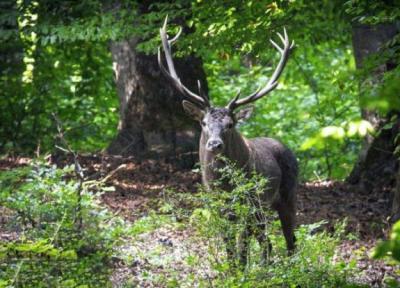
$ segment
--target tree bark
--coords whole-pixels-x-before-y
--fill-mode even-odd
[[[146,55],[137,51],[138,40],[135,38],[119,42],[111,45],[116,84],[120,104],[119,108],[120,118],[117,136],[107,149],[110,154],[131,155],[139,158],[148,157],[165,157],[169,159],[181,159],[188,165],[193,165],[197,160],[194,154],[198,147],[199,127],[194,121],[190,120],[184,112],[181,103],[183,99],[182,95],[168,83],[167,79],[161,74],[158,64],[156,55]],[[188,57],[175,59],[176,68],[184,83],[193,91],[197,91],[197,80],[200,80],[207,92],[206,78],[200,59],[190,56]]]
[[[370,135],[366,137],[357,162],[348,178],[348,182],[354,184],[359,184],[360,190],[367,193],[376,187],[393,187],[395,175],[398,168],[398,160],[394,154],[395,146],[395,139],[399,131],[399,121],[389,129],[383,128],[388,122],[390,117],[399,112],[397,111],[392,111],[387,115],[379,115],[376,111],[368,109],[362,109],[362,117],[370,122],[378,132],[376,138]],[[378,52],[385,43],[390,40],[399,32],[394,24],[382,24],[374,26],[366,25],[358,25],[353,27],[353,46],[356,64],[357,69],[363,69],[367,58]],[[388,71],[394,68],[392,63],[387,63],[374,69],[373,74],[373,83],[366,83],[363,80],[360,84],[360,99],[362,100],[362,91],[371,86],[369,85],[379,85],[380,80],[384,72]],[[394,203],[394,207],[400,205]],[[400,199],[400,195],[396,198]]]

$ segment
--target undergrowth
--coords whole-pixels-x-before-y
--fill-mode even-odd
[[[357,274],[356,261],[345,262],[337,253],[336,249],[341,240],[345,237],[345,221],[336,223],[334,233],[329,233],[319,228],[327,222],[321,222],[308,225],[302,225],[296,229],[297,247],[293,256],[287,256],[286,244],[281,231],[280,223],[276,218],[275,213],[266,206],[261,200],[261,195],[269,183],[266,179],[255,174],[249,178],[232,164],[228,164],[221,172],[221,181],[208,190],[201,188],[197,194],[178,193],[172,190],[166,190],[164,194],[163,205],[159,211],[170,216],[168,225],[181,224],[172,229],[185,229],[191,231],[186,241],[191,243],[182,252],[186,265],[185,272],[181,271],[178,277],[174,262],[169,259],[164,259],[163,265],[168,268],[161,279],[156,276],[157,272],[150,277],[152,269],[148,269],[146,273],[147,280],[153,278],[152,284],[171,287],[294,287],[362,287],[358,284],[353,282]],[[236,246],[240,244],[240,235],[251,221],[255,226],[260,219],[254,215],[261,211],[263,215],[262,221],[266,221],[268,235],[273,247],[272,252],[269,256],[269,264],[261,264],[261,251],[259,243],[252,238],[250,242],[246,267],[241,266],[227,257],[226,248],[227,243],[223,239],[229,235]],[[227,192],[220,188],[227,180],[233,191]],[[154,256],[158,259],[162,258],[161,253]],[[150,250],[146,257],[152,258]],[[228,215],[235,215],[234,220]],[[145,233],[151,233],[148,229]]]
[[[94,180],[80,182],[74,174],[74,166],[59,168],[36,161],[31,166],[0,172],[0,203],[3,223],[1,235],[15,235],[0,242],[0,287],[151,287],[358,287],[353,281],[358,273],[355,262],[346,263],[336,252],[337,246],[344,236],[344,223],[337,223],[334,233],[329,233],[320,228],[323,222],[298,227],[296,231],[297,247],[294,255],[288,257],[279,222],[274,214],[261,199],[262,193],[268,184],[267,180],[255,174],[249,177],[229,163],[221,173],[221,183],[228,181],[233,191],[227,192],[217,183],[211,191],[200,188],[197,194],[181,193],[167,189],[160,201],[162,205],[158,211],[151,211],[133,223],[129,223],[114,215],[101,205],[99,196],[109,189]],[[268,264],[261,264],[261,251],[259,243],[251,237],[247,257],[247,266],[242,266],[227,257],[225,238],[229,237],[234,245],[238,244],[241,232],[255,221],[265,221],[268,235],[273,247]],[[124,275],[120,275],[113,280],[117,270],[115,261],[127,269]],[[263,217],[255,217],[261,210]]]
[[[75,179],[73,166],[67,166],[63,169],[37,162],[27,167],[0,172],[0,205],[3,218],[7,218],[6,225],[2,226],[3,234],[15,235],[12,240],[0,242],[0,287],[96,287],[103,284],[108,284],[111,271],[111,259],[114,247],[119,243],[124,232],[124,221],[118,217],[114,217],[109,211],[100,205],[99,196],[102,192],[100,187],[95,195],[86,186]]]

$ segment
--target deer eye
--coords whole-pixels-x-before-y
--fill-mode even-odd
[[[207,126],[206,125],[205,121],[201,121],[201,125],[203,126]]]

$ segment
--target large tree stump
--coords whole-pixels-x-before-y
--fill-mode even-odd
[[[185,115],[181,103],[183,98],[161,73],[158,64],[156,55],[146,55],[135,50],[138,42],[135,38],[130,40],[113,43],[111,49],[114,63],[116,84],[118,92],[120,106],[119,110],[120,118],[117,136],[107,149],[110,154],[133,155],[140,158],[145,157],[165,157],[171,159],[184,158],[189,166],[198,160],[194,155],[198,147],[199,126]],[[190,56],[188,57],[175,59],[176,68],[184,83],[193,91],[197,91],[197,80],[199,79],[207,92],[206,78],[202,66],[202,62],[196,57]]]

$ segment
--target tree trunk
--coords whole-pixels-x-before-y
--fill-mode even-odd
[[[362,115],[363,119],[367,120],[374,126],[375,130],[379,132],[376,137],[368,136],[365,140],[358,161],[348,179],[348,182],[359,185],[361,191],[369,192],[376,187],[384,188],[393,186],[396,173],[398,162],[394,154],[395,144],[395,138],[399,132],[399,122],[395,123],[391,129],[385,129],[384,127],[388,122],[390,117],[399,111],[393,111],[388,115],[380,115],[375,111],[367,109],[362,109]],[[382,24],[373,26],[369,25],[359,25],[353,27],[353,46],[357,69],[363,69],[367,58],[378,52],[382,45],[394,37],[398,32],[395,24]],[[383,73],[393,68],[393,63],[387,63],[376,68],[372,73],[374,74],[372,83],[364,83],[365,81],[360,82],[360,99],[362,100],[363,95],[362,91],[373,85],[378,85]],[[396,198],[400,199],[400,195]],[[394,206],[399,205],[394,203]]]
[[[167,80],[161,73],[158,64],[156,55],[146,55],[136,51],[138,40],[135,38],[111,44],[111,49],[114,65],[116,83],[120,105],[119,109],[120,117],[117,136],[107,149],[110,154],[131,155],[139,158],[148,157],[158,157],[183,160],[188,165],[193,165],[197,160],[193,152],[197,152],[199,132],[199,126],[185,115],[181,103],[183,98],[180,94]],[[206,78],[202,66],[202,62],[197,58],[191,56],[189,57],[175,59],[176,68],[184,83],[193,91],[197,91],[197,80],[199,79],[207,92]]]

